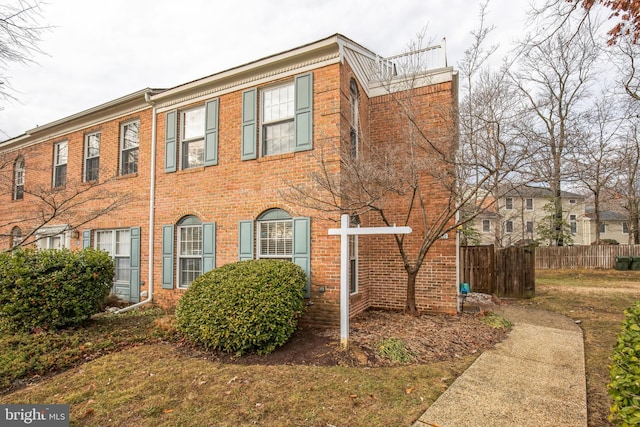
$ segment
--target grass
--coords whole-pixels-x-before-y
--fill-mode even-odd
[[[262,425],[320,426],[411,425],[475,358],[471,357],[449,362],[376,368],[293,366],[246,366],[219,363],[166,341],[174,327],[169,318],[155,309],[123,315],[103,315],[82,329],[32,335],[0,335],[0,389],[16,382],[29,385],[3,394],[2,403],[65,403],[71,405],[71,426],[130,426],[218,425],[223,426]],[[561,313],[580,321],[584,332],[587,375],[589,426],[607,426],[610,401],[606,389],[609,378],[609,359],[623,316],[623,310],[640,298],[640,272],[570,270],[572,271],[537,271],[537,297],[521,303]],[[390,357],[405,357],[403,342],[390,341],[385,344]]]
[[[93,426],[114,425],[166,426],[181,425],[292,425],[309,426],[342,425],[411,425],[476,357],[467,357],[451,362],[378,368],[291,366],[249,366],[219,363],[168,340],[174,327],[169,317],[156,310],[147,310],[123,315],[101,315],[83,328],[31,335],[0,335],[0,376],[4,393],[2,403],[69,403],[71,410],[71,425]],[[391,342],[391,357],[404,357],[404,346]]]
[[[589,426],[609,426],[608,415],[611,402],[606,389],[609,378],[610,357],[624,316],[622,312],[640,298],[640,272],[632,271],[598,270],[537,270],[536,275],[536,297],[526,303],[537,307],[561,313],[579,321],[584,333],[585,353],[585,363],[587,378],[588,420]]]

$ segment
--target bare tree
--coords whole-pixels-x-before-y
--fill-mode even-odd
[[[535,172],[539,180],[548,184],[554,195],[556,226],[560,232],[562,221],[561,185],[568,172],[566,165],[568,157],[575,149],[583,144],[580,129],[584,113],[588,109],[590,85],[594,82],[594,69],[599,52],[593,40],[589,26],[582,25],[575,31],[567,24],[550,37],[542,36],[543,40],[539,42],[532,40],[523,45],[517,69],[511,73],[512,80],[529,102],[530,115],[523,122],[523,131],[532,146],[538,147],[539,154]],[[554,244],[562,245],[563,241],[560,237]]]
[[[41,40],[41,34],[48,29],[38,23],[42,19],[41,12],[41,3],[37,0],[18,0],[13,2],[0,5],[0,97],[7,99],[14,99],[11,91],[10,78],[6,73],[7,66],[12,63],[30,63],[35,54],[40,52],[38,44]]]
[[[115,180],[108,175],[113,171],[101,170],[101,174],[106,177],[96,181],[84,182],[67,179],[64,186],[52,187],[51,180],[51,169],[37,167],[40,154],[33,148],[26,148],[21,150],[0,154],[0,195],[6,200],[22,199],[19,214],[14,213],[14,206],[10,203],[0,207],[0,230],[8,230],[2,237],[12,239],[11,230],[17,226],[21,231],[19,241],[12,241],[10,250],[18,247],[32,244],[40,238],[39,232],[46,226],[64,224],[67,231],[78,230],[86,224],[96,219],[110,214],[119,208],[134,201],[133,192],[114,189],[112,184]],[[24,181],[24,170],[17,169],[17,162],[24,158],[28,163],[28,179]]]
[[[628,224],[630,244],[640,244],[640,136],[640,123],[636,120],[635,122],[627,124],[622,135],[622,147],[621,152],[622,168],[622,172],[619,177],[616,188],[625,200],[625,207],[628,213],[629,222]]]
[[[407,274],[406,313],[416,314],[416,278],[432,246],[444,235],[470,221],[495,201],[491,197],[493,187],[506,180],[516,171],[527,156],[513,142],[512,127],[504,123],[505,118],[511,119],[512,112],[507,80],[489,72],[483,74],[474,90],[472,95],[464,99],[462,108],[456,109],[454,93],[450,105],[445,105],[425,91],[424,74],[416,64],[421,64],[423,32],[411,46],[405,62],[394,64],[402,79],[389,77],[385,83],[390,103],[384,107],[395,120],[395,130],[382,140],[362,144],[363,149],[354,156],[346,142],[349,136],[344,135],[339,143],[328,143],[316,152],[321,172],[310,174],[311,184],[292,184],[284,197],[297,204],[323,212],[366,214],[387,225],[398,223],[404,225],[419,224],[420,236],[409,235],[413,241],[404,235],[395,235],[396,246]],[[482,26],[474,35],[476,42],[467,55],[477,55],[486,34]],[[469,69],[474,75],[484,61],[469,58]],[[334,160],[338,155],[341,160],[338,166]]]
[[[619,131],[622,122],[614,103],[615,96],[603,93],[592,109],[586,114],[582,129],[583,141],[581,149],[575,151],[570,160],[569,168],[577,181],[578,185],[588,191],[593,200],[594,206],[595,234],[595,243],[600,245],[600,230],[601,214],[603,207],[611,196],[611,191],[620,172],[621,157],[617,154],[619,152],[617,142]]]

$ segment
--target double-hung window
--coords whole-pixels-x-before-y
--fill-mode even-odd
[[[505,209],[508,210],[512,210],[513,208],[513,198],[506,198],[505,201]]]
[[[96,231],[95,238],[95,244],[96,248],[106,251],[114,260],[115,270],[114,283],[129,283],[130,279],[130,257],[131,251],[130,244],[131,238],[129,229],[118,229],[116,230],[102,230]]]
[[[294,82],[288,84],[262,90],[262,155],[272,155],[293,152],[295,148],[294,99]]]
[[[14,183],[13,200],[19,200],[24,198],[24,184],[25,166],[25,162],[23,157],[19,157],[15,162],[14,171]]]
[[[508,233],[513,233],[514,225],[513,221],[509,220],[505,222],[505,232]]]
[[[181,168],[184,169],[199,167],[204,165],[205,149],[205,142],[204,138],[205,126],[205,107],[199,107],[189,110],[183,111],[181,115],[182,130],[181,161]]]
[[[178,248],[178,286],[182,288],[188,287],[190,283],[202,274],[203,234],[202,224],[198,218],[194,216],[187,216],[180,221],[177,228]]]
[[[486,220],[482,220],[482,232],[485,233],[489,233],[491,230],[491,224],[490,220],[484,219]]]
[[[533,233],[534,229],[534,225],[533,221],[527,221],[526,224],[526,232],[529,233]]]
[[[622,222],[622,232],[623,234],[627,234],[629,233],[629,229],[628,224],[627,222]]]
[[[57,187],[66,186],[67,159],[68,160],[68,141],[61,141],[63,142],[56,143],[54,147],[54,169],[53,186]]]
[[[533,210],[533,198],[529,198],[525,199],[525,206],[526,210]]]
[[[99,178],[100,143],[101,135],[99,131],[85,136],[85,182],[94,181]]]
[[[577,217],[575,214],[571,214],[569,217],[570,232],[573,234],[576,234],[577,232]]]
[[[606,233],[606,226],[604,222],[600,222],[598,226],[599,228],[599,232],[602,233]]]
[[[271,209],[258,218],[258,231],[259,235],[258,244],[258,258],[284,259],[289,260],[292,258],[293,238],[292,217],[286,211],[279,209]]]
[[[131,122],[125,123],[121,125],[121,166],[120,170],[122,175],[134,174],[138,172],[139,135],[140,121],[136,120]]]

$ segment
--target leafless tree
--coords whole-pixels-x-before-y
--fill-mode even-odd
[[[472,220],[494,202],[491,197],[493,187],[507,180],[527,157],[522,151],[523,147],[514,145],[513,127],[505,121],[513,119],[512,93],[507,80],[493,73],[476,73],[484,61],[470,58],[482,58],[482,42],[486,33],[482,24],[474,35],[476,43],[467,53],[468,72],[480,83],[467,86],[469,94],[458,111],[453,104],[446,108],[424,93],[417,81],[426,77],[415,67],[422,62],[414,55],[407,55],[408,61],[395,67],[404,79],[389,78],[385,83],[391,103],[388,108],[396,113],[397,132],[383,141],[365,144],[355,157],[344,142],[349,136],[343,135],[341,143],[327,144],[316,152],[321,172],[310,174],[311,184],[292,184],[284,196],[294,203],[323,212],[365,214],[388,226],[395,223],[405,225],[418,223],[421,235],[410,237],[420,241],[411,243],[406,235],[395,235],[396,245],[407,274],[406,313],[418,314],[415,295],[416,278],[431,247],[445,234],[456,231],[460,226]],[[409,48],[410,52],[421,52],[423,32]],[[339,165],[332,159],[341,158]]]
[[[86,224],[96,219],[110,214],[119,208],[134,201],[133,193],[130,191],[114,190],[112,186],[114,179],[109,177],[110,171],[100,170],[104,177],[97,181],[85,182],[67,179],[65,186],[51,187],[51,170],[37,167],[39,154],[32,148],[26,148],[21,150],[0,154],[0,196],[6,200],[14,200],[19,197],[20,208],[19,215],[14,212],[15,206],[12,202],[0,207],[0,230],[6,230],[7,234],[0,236],[9,239],[13,237],[10,232],[15,227],[19,227],[21,231],[20,241],[12,241],[11,249],[32,244],[39,238],[39,231],[45,226],[65,224],[67,230],[78,230]],[[26,179],[16,181],[16,159],[26,159],[28,167]],[[23,183],[17,189],[16,183]]]
[[[555,196],[554,201],[557,228],[561,227],[562,219],[561,185],[568,172],[566,164],[569,155],[577,148],[583,145],[580,129],[585,112],[589,109],[590,96],[589,91],[594,80],[595,67],[599,52],[593,39],[590,26],[581,25],[576,31],[567,24],[549,37],[541,34],[542,41],[530,40],[523,44],[517,68],[510,73],[512,80],[528,101],[529,115],[522,123],[529,144],[539,148],[538,160],[535,171],[541,182],[547,183]],[[563,245],[562,239],[558,239],[556,245]]]
[[[616,187],[617,190],[625,200],[625,207],[628,213],[629,244],[640,244],[640,140],[640,123],[637,119],[633,122],[627,123],[622,134],[622,141],[621,154],[622,166]]]

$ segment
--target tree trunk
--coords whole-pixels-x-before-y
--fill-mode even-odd
[[[413,272],[407,272],[407,291],[405,313],[416,316],[419,314],[416,304],[416,283],[417,271]]]

